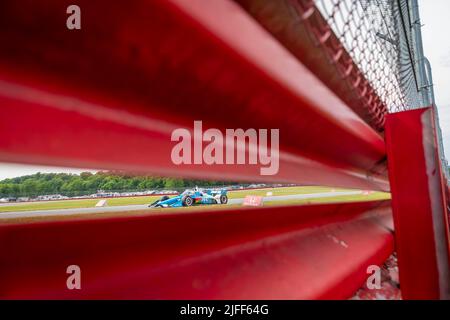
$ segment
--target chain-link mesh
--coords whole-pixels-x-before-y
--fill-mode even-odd
[[[437,114],[432,87],[431,66],[427,70],[421,41],[419,13],[416,1],[404,0],[309,0],[314,2],[314,10],[318,10],[327,22],[329,27],[339,40],[390,113],[434,105]],[[445,176],[449,179],[439,120],[436,120],[437,136],[439,144],[439,152]]]
[[[433,105],[437,109],[434,103],[431,69],[423,53],[419,12],[417,0],[275,0],[271,1],[249,0],[235,0],[279,41],[357,114],[377,131],[383,132],[386,113],[419,108]],[[446,173],[447,171],[439,123],[436,122],[441,158]]]
[[[415,0],[285,0],[271,1],[249,0],[236,0],[267,29],[326,85],[363,119],[375,129],[382,132],[386,113],[422,107],[426,105],[421,88],[425,85],[419,71],[416,37],[416,25],[413,17],[410,2]]]
[[[412,24],[409,4],[407,0],[317,0],[313,2],[328,24],[390,112],[394,112],[424,106],[419,91],[420,86],[417,76],[415,51],[413,46],[415,45],[412,33]]]

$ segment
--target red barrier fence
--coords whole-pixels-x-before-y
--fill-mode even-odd
[[[172,214],[154,214],[141,217],[87,220],[1,226],[0,231],[0,298],[20,298],[92,298],[101,299],[105,298],[200,299],[311,299],[316,298],[339,299],[351,297],[369,275],[365,272],[369,265],[381,264],[393,251],[393,241],[389,201],[346,204],[333,204],[285,207]],[[82,290],[68,290],[66,286],[66,267],[77,264],[82,270]]]
[[[68,1],[29,2],[29,14],[23,11],[21,2],[6,1],[1,4],[0,36],[5,40],[0,43],[0,101],[5,107],[0,110],[0,156],[5,161],[128,170],[166,175],[180,175],[179,167],[172,163],[170,134],[176,127],[192,128],[194,120],[202,119],[205,128],[274,128],[280,130],[280,172],[274,176],[260,176],[258,166],[185,165],[183,169],[183,176],[216,179],[287,182],[388,190],[386,173],[378,167],[385,157],[384,143],[380,135],[373,130],[237,5],[228,1],[198,1],[131,1],[125,11],[122,4],[105,1],[80,1],[78,5],[86,9],[83,18],[85,31],[74,33],[61,26],[59,11],[66,8]],[[101,20],[96,14],[108,7]]]
[[[254,8],[259,3],[249,0],[188,0],[154,1],[132,0],[126,2],[79,0],[83,15],[82,30],[75,31],[66,29],[66,9],[70,1],[15,1],[0,1],[0,161],[121,170],[138,173],[238,181],[284,182],[389,191],[384,138],[381,134],[386,106],[342,46],[337,46],[338,38],[329,27],[321,37],[325,56],[318,56],[314,41],[294,42],[295,38],[323,26],[325,21],[310,1],[300,1],[296,8],[308,25],[297,30],[293,25],[279,33],[278,25],[295,23],[278,1],[270,8]],[[64,298],[275,299],[340,299],[350,297],[366,281],[368,266],[381,264],[394,250],[390,201],[371,202],[197,212],[160,214],[108,219],[71,220],[26,224],[0,225],[0,298]],[[400,275],[405,283],[405,297],[435,298],[436,284],[422,297],[410,283],[409,264],[425,256],[428,269],[432,252],[443,241],[427,242],[436,231],[410,217],[419,217],[428,223],[434,216],[426,206],[429,195],[442,197],[442,189],[426,190],[425,169],[416,152],[436,155],[420,148],[423,128],[417,122],[406,132],[398,132],[395,125],[388,127],[389,175],[393,189],[393,204],[396,220]],[[172,147],[171,134],[175,128],[191,128],[195,120],[202,120],[205,128],[280,129],[279,173],[263,177],[256,165],[175,165],[170,158]],[[80,265],[82,272],[82,290],[68,290],[66,268],[70,265]],[[410,195],[418,201],[419,213],[410,212]],[[444,274],[432,271],[425,279],[435,280]],[[322,65],[332,55],[336,69]],[[417,230],[424,233],[414,239]]]
[[[386,138],[388,153],[393,208],[402,294],[405,299],[449,299],[450,295],[449,252],[449,228],[446,196],[438,149],[434,120],[433,108],[426,108],[388,115],[386,125]]]

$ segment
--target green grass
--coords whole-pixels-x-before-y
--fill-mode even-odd
[[[100,199],[80,199],[76,200],[49,201],[45,202],[20,203],[12,205],[8,205],[0,206],[0,212],[36,211],[37,210],[52,210],[78,208],[87,208],[94,207],[99,200]],[[230,199],[244,198],[247,195],[254,195],[265,196],[267,192],[272,192],[274,196],[282,195],[305,194],[325,192],[329,192],[333,188],[321,187],[291,187],[256,190],[246,190],[230,191],[228,195]],[[109,206],[142,205],[151,203],[162,196],[139,196],[137,197],[133,197],[111,198],[107,200],[108,207]],[[339,189],[333,189],[337,191]]]
[[[0,212],[12,212],[25,211],[48,210],[68,209],[75,208],[85,208],[94,207],[100,199],[81,199],[79,200],[70,200],[52,201],[42,202],[22,203],[14,205],[8,206],[0,206]],[[107,204],[110,206],[115,206],[148,204],[161,197],[159,196],[140,196],[138,197],[131,197],[115,198],[107,199]]]
[[[307,186],[303,186],[299,187],[289,187],[275,188],[255,190],[242,190],[232,191],[227,194],[230,199],[243,198],[247,195],[266,196],[267,192],[272,192],[274,196],[289,195],[302,194],[308,194],[321,193],[335,191],[350,191],[347,189],[333,188],[329,187]]]
[[[294,205],[311,204],[330,203],[353,202],[370,201],[383,200],[387,200],[391,198],[391,195],[388,193],[378,192],[374,192],[367,195],[362,194],[350,195],[344,195],[331,197],[321,198],[299,199],[295,199],[283,201],[270,201],[264,202],[264,205],[276,206],[283,205]]]
[[[99,199],[80,199],[76,200],[48,201],[44,202],[20,203],[13,205],[8,205],[0,206],[0,212],[36,211],[37,210],[52,210],[78,208],[89,208],[95,206]],[[347,191],[349,190],[326,187],[304,186],[300,187],[290,187],[255,190],[244,190],[232,191],[228,193],[230,199],[244,198],[247,195],[251,195],[266,196],[267,192],[272,192],[273,196],[304,194],[310,194],[337,191]],[[309,199],[298,199],[282,201],[274,201],[264,202],[269,206],[275,204],[280,205],[317,203],[323,203],[337,201],[357,201],[387,199],[390,194],[376,192],[369,195],[362,195],[340,196],[323,198]],[[108,206],[142,205],[151,203],[161,196],[139,196],[133,197],[113,198],[107,199]]]
[[[171,208],[157,208],[135,211],[111,212],[101,212],[89,214],[78,214],[62,216],[55,216],[55,215],[36,217],[23,217],[11,219],[1,219],[0,223],[7,224],[30,223],[40,221],[80,220],[89,219],[141,216],[157,214],[180,213],[196,211],[234,210],[243,206],[239,204],[225,206],[221,205],[195,206],[193,207]],[[295,199],[283,201],[270,201],[264,202],[264,206],[276,206],[299,205],[329,203],[356,202],[366,201],[385,200],[390,199],[390,193],[374,192],[368,195],[359,194],[355,195],[346,195],[323,198],[299,199]],[[143,200],[133,198],[132,201],[140,202]],[[138,198],[149,198],[147,197],[135,197]],[[123,199],[115,199],[119,201]]]

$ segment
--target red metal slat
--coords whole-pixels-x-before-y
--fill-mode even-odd
[[[203,165],[186,165],[178,166],[172,163],[170,156],[173,145],[170,141],[170,128],[175,129],[173,125],[156,120],[125,114],[110,112],[99,106],[87,105],[83,108],[78,104],[75,110],[69,108],[63,109],[9,99],[2,99],[9,107],[6,117],[0,118],[0,125],[2,133],[0,156],[4,161],[18,161],[32,163],[46,163],[70,166],[128,170],[138,172],[147,172],[165,175],[182,175],[186,177],[194,177],[216,179],[233,179],[237,180],[298,182],[327,185],[332,184],[366,189],[386,187],[383,180],[372,182],[362,173],[342,170],[300,157],[283,153],[280,157],[280,172],[273,176],[260,176],[260,166],[250,165],[217,165],[213,166]],[[58,105],[59,99],[53,105],[64,106],[64,100]],[[47,103],[53,98],[45,95]],[[13,122],[9,119],[21,119]]]
[[[78,1],[82,11],[82,31],[68,31],[65,26],[67,1],[20,1],[3,1],[0,5],[0,100],[0,158],[4,161],[122,169],[158,174],[208,178],[266,180],[333,185],[370,189],[389,189],[386,177],[375,172],[385,156],[384,143],[381,137],[363,121],[237,5],[226,0],[208,1],[129,1],[126,6],[108,1]],[[170,160],[170,131],[177,127],[192,127],[194,120],[203,120],[206,128],[280,128],[280,174],[272,177],[259,177],[259,166],[174,166]]]
[[[313,205],[294,207],[269,207],[257,209],[155,214],[138,217],[73,221],[0,226],[0,298],[93,298],[214,299],[337,299],[348,298],[360,287],[367,277],[367,265],[382,263],[393,251],[393,236],[389,225],[390,215],[390,201]],[[66,267],[74,264],[81,267],[81,290],[66,290]]]
[[[426,108],[387,115],[386,124],[386,140],[389,162],[389,173],[392,191],[392,203],[395,226],[396,246],[398,254],[399,273],[403,299],[448,299],[450,286],[449,263],[449,235],[447,209],[441,171],[441,166],[437,149],[437,143],[432,108]]]

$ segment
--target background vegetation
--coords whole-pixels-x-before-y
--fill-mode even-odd
[[[59,194],[67,196],[80,196],[95,193],[99,190],[107,192],[119,192],[164,189],[176,190],[197,185],[202,187],[224,185],[224,182],[214,182],[168,178],[145,176],[133,176],[110,171],[108,172],[98,172],[94,174],[90,172],[84,172],[79,175],[62,173],[39,173],[0,181],[0,198],[7,197],[32,197],[40,195],[44,195]]]

